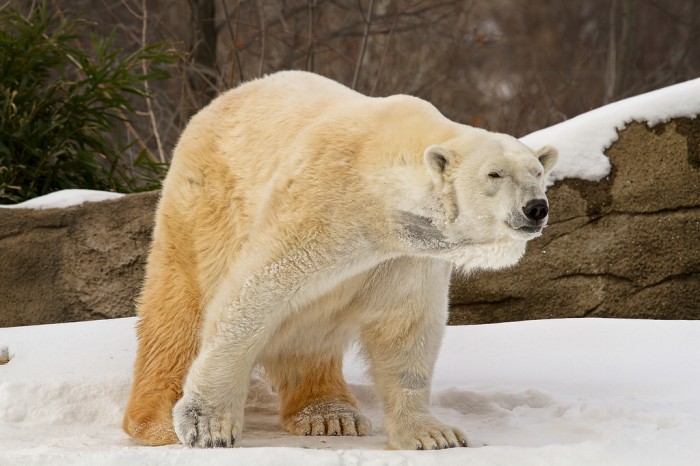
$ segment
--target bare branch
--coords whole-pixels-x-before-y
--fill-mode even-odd
[[[394,31],[400,20],[402,15],[398,14],[395,18],[391,26],[387,39],[383,53],[381,58],[375,79],[370,91],[370,95],[374,95],[379,82],[388,53],[393,35]]]
[[[158,158],[161,164],[166,162],[166,157],[161,140],[160,134],[153,109],[148,79],[144,79],[144,87],[145,95],[144,95],[151,126],[156,142],[158,153]],[[147,34],[148,12],[146,2],[146,0],[142,0],[142,24],[141,39],[142,47],[146,47],[147,41]],[[142,72],[144,76],[148,74],[146,58],[141,60]]]
[[[373,9],[374,0],[369,0],[368,10],[366,16],[362,10],[360,6],[360,9],[365,20],[365,25],[363,37],[358,59],[357,61],[355,70],[351,87],[352,89],[356,89],[357,84],[362,66],[369,36],[369,33],[371,25]]]
[[[616,72],[618,68],[616,64],[617,60],[616,31],[616,20],[617,0],[613,0],[610,5],[609,16],[608,49],[607,63],[606,64],[607,70],[605,84],[605,89],[604,100],[606,104],[612,101],[615,86],[614,84],[616,80]]]
[[[238,82],[244,81],[243,70],[238,48],[238,35],[240,23],[240,13],[241,1],[237,0],[235,14],[233,25],[236,26],[232,28],[232,26],[226,0],[222,1],[225,17],[225,22],[227,26],[231,40],[231,45],[233,56],[231,66],[231,79],[229,80],[228,87],[233,87],[237,83],[236,76],[236,66],[238,69]]]
[[[618,45],[618,52],[619,58],[617,64],[617,69],[615,75],[616,78],[614,82],[613,95],[616,98],[620,98],[623,93],[623,87],[625,84],[627,71],[629,68],[635,30],[635,0],[622,0],[622,16],[621,33]]]
[[[308,44],[305,68],[308,71],[314,71],[314,48],[315,44],[314,27],[315,8],[318,0],[308,0]]]
[[[266,46],[266,21],[264,7],[265,9],[265,0],[257,0],[257,6],[260,22],[260,59],[259,63],[258,76],[263,76],[265,58]]]

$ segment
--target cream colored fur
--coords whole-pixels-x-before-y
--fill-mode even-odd
[[[240,435],[249,377],[255,364],[261,364],[281,395],[281,423],[294,434],[368,435],[372,428],[358,408],[342,376],[342,354],[352,340],[359,338],[382,402],[390,448],[443,448],[466,445],[465,435],[457,428],[441,424],[427,410],[432,373],[447,318],[449,277],[454,264],[465,272],[479,268],[502,268],[516,263],[546,220],[529,230],[522,208],[531,199],[544,199],[545,179],[557,159],[552,148],[536,154],[513,138],[450,122],[427,102],[405,95],[371,99],[332,81],[310,73],[283,72],[250,82],[222,95],[192,118],[175,149],[172,165],[164,183],[144,287],[139,303],[138,352],[132,389],[124,421],[125,431],[142,443],[154,445],[179,441],[192,446],[231,446]]]

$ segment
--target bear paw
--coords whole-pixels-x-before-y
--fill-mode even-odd
[[[431,423],[420,427],[414,424],[411,428],[397,429],[395,435],[390,435],[389,447],[392,449],[415,450],[433,450],[468,446],[465,434],[460,429],[453,427],[437,423]]]
[[[297,413],[289,417],[285,423],[288,430],[296,435],[361,436],[369,435],[372,429],[370,421],[354,407],[349,404],[337,401],[332,401],[308,405]]]
[[[173,417],[175,432],[180,442],[187,446],[203,448],[222,447],[233,447],[241,431],[241,422],[233,418],[230,413],[221,412],[211,407],[200,395],[184,395],[173,408]]]

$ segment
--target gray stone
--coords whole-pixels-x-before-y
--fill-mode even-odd
[[[152,192],[125,196],[119,199],[100,202],[88,202],[83,205],[60,209],[33,210],[29,209],[0,209],[0,255],[2,262],[0,273],[0,326],[13,326],[130,316],[134,314],[134,299],[138,293],[144,272],[158,192]]]
[[[551,221],[543,236],[530,243],[522,261],[510,270],[492,272],[479,272],[469,277],[453,277],[451,323],[482,323],[558,317],[580,317],[587,316],[629,318],[700,319],[700,119],[682,118],[650,129],[645,124],[633,123],[620,133],[620,137],[607,152],[613,167],[609,177],[599,182],[570,179],[558,183],[548,191],[551,208]]]

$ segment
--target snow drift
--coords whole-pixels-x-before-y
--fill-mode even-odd
[[[692,465],[700,458],[700,398],[700,321],[557,320],[471,326],[449,327],[437,364],[432,401],[434,413],[444,421],[463,427],[474,447],[431,452],[386,451],[379,407],[362,361],[352,351],[346,360],[345,373],[362,407],[376,427],[370,437],[295,437],[278,427],[276,394],[256,375],[250,393],[241,448],[202,451],[181,446],[143,447],[134,444],[120,428],[135,352],[134,318],[112,320],[0,329],[0,346],[7,346],[11,361],[0,367],[0,464],[203,464],[282,464],[288,466],[314,464],[559,464]]]

